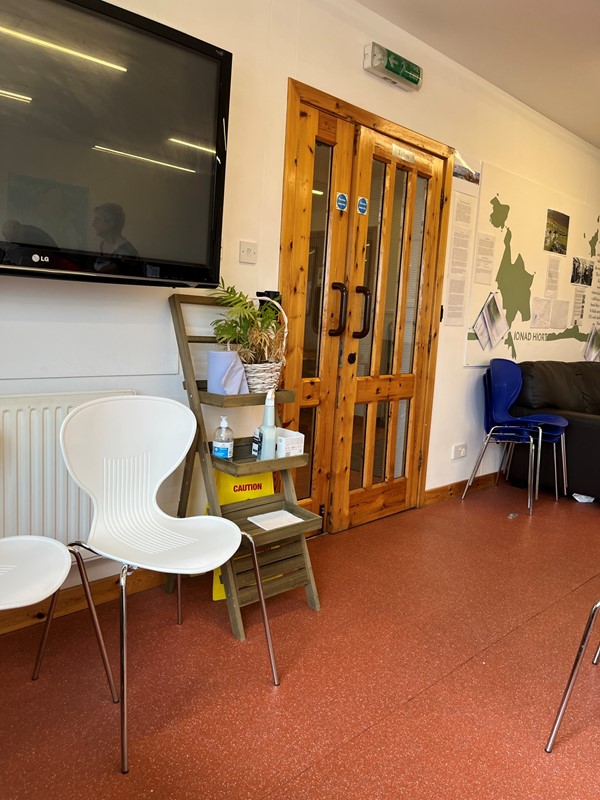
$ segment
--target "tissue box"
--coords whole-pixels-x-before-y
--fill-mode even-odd
[[[285,429],[278,427],[276,433],[276,458],[288,457],[298,455],[302,455],[304,451],[304,434],[294,431]]]

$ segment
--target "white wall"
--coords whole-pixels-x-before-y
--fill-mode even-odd
[[[223,4],[205,0],[182,0],[168,4],[160,0],[116,0],[119,5],[230,50],[234,55],[223,244],[222,275],[246,291],[277,287],[287,78],[290,76],[449,145],[478,160],[489,161],[551,188],[555,187],[600,207],[600,153],[352,0],[231,0]],[[51,283],[28,279],[0,278],[0,394],[125,387],[184,399],[167,304],[169,289],[95,287],[74,283]],[[441,327],[427,484],[428,489],[466,478],[481,440],[480,369],[463,368],[465,330]],[[424,86],[419,93],[405,93],[362,70],[362,48],[368,41],[378,41],[424,67]],[[238,244],[241,239],[258,242],[258,264],[239,265]],[[468,443],[469,459],[450,461],[451,444],[460,440]]]

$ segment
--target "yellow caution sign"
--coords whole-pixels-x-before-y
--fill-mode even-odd
[[[215,477],[219,501],[221,505],[257,498],[274,494],[273,473],[269,472],[246,476],[235,476],[219,471],[215,471]],[[221,576],[221,569],[217,568],[213,573],[212,600],[225,600],[226,595]]]

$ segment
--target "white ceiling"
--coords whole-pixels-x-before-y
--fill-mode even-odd
[[[442,0],[358,0],[365,6],[508,93],[593,145],[600,149],[600,0]]]

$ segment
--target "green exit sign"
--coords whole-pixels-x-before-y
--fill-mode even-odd
[[[421,88],[423,77],[423,71],[419,65],[376,43],[373,42],[365,46],[363,64],[364,69],[408,91],[414,91]]]

